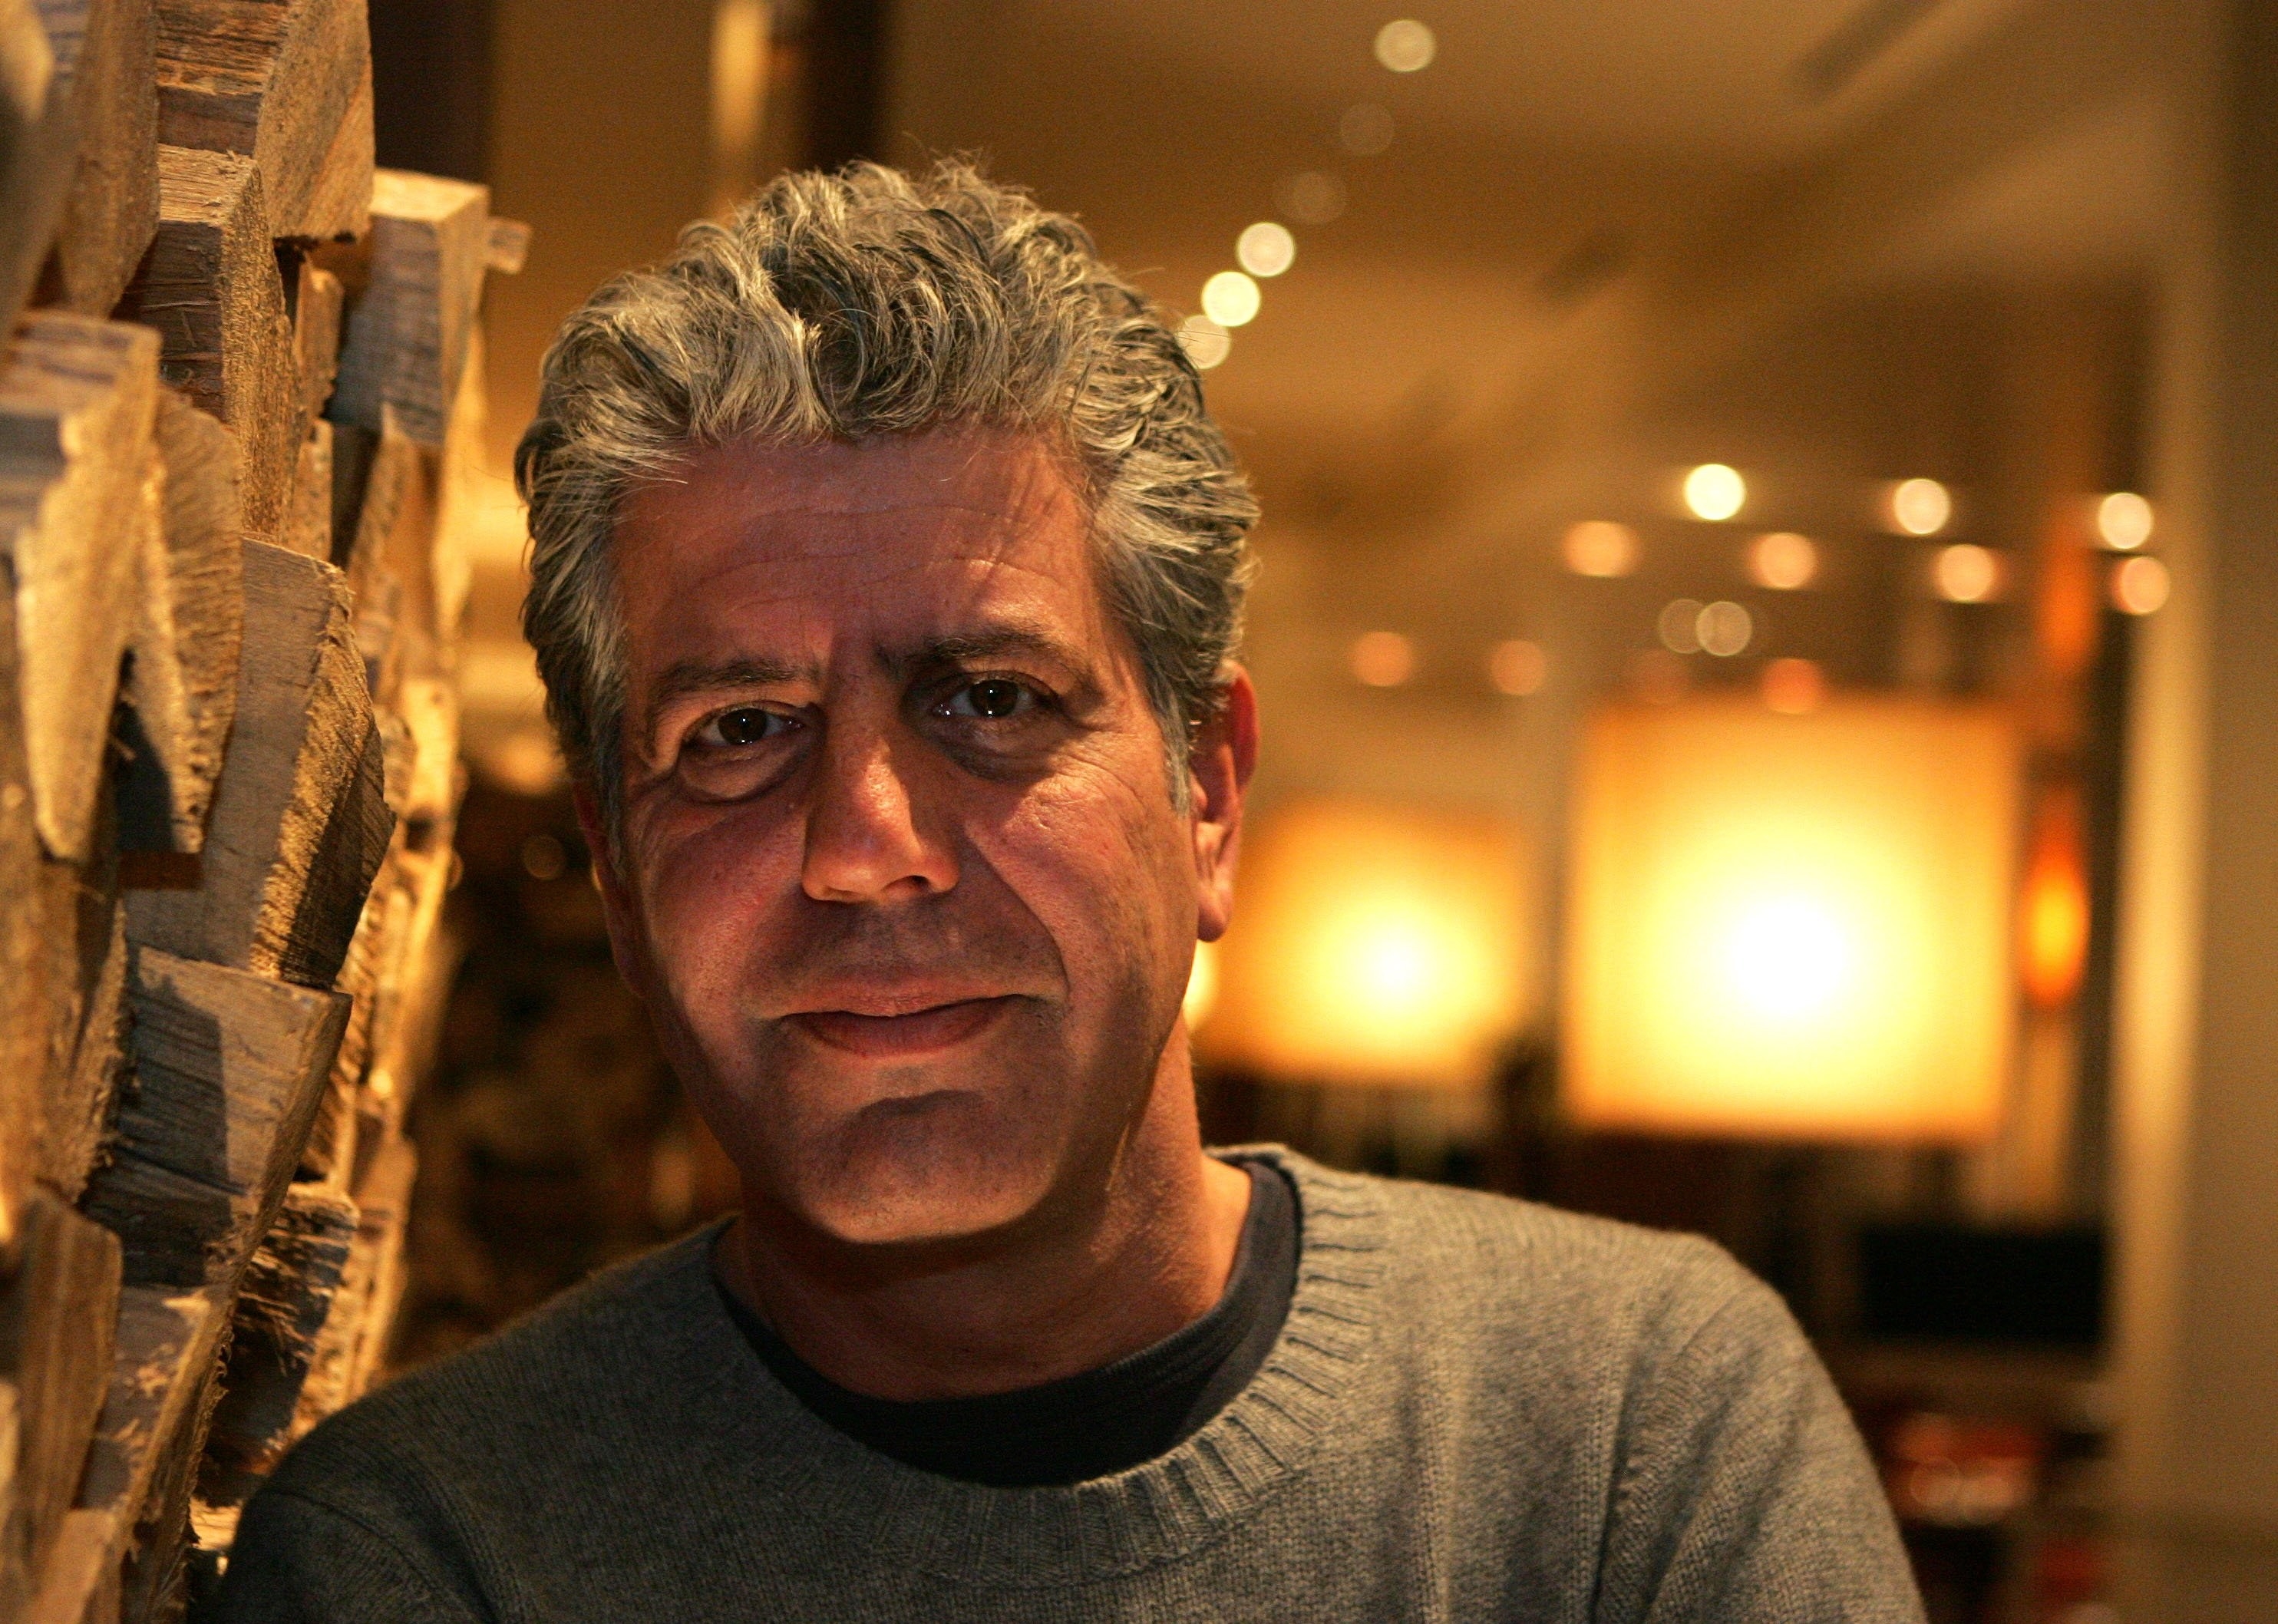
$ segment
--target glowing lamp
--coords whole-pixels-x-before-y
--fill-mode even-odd
[[[2011,1042],[2014,834],[2018,802],[2018,749],[2006,719],[1989,708],[1908,698],[1830,696],[1802,713],[1781,714],[1738,696],[1603,708],[1587,726],[1578,766],[1564,985],[1563,1086],[1569,1115],[1587,1127],[1716,1135],[1954,1144],[1981,1141],[1994,1131]]]
[[[1287,805],[1245,834],[1234,923],[1220,946],[1216,1005],[1198,1041],[1205,1059],[1290,1081],[1456,1087],[1485,1082],[1500,1044],[1521,1027],[1530,985],[1522,925],[1526,875],[1513,834],[1497,820],[1342,801],[1312,801]]]

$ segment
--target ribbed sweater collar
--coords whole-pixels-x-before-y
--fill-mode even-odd
[[[1296,1288],[1280,1336],[1254,1379],[1215,1419],[1171,1452],[1114,1475],[1066,1487],[1001,1489],[959,1482],[917,1470],[868,1450],[818,1419],[771,1375],[723,1308],[708,1275],[709,1230],[661,1257],[671,1277],[653,1300],[665,1318],[659,1337],[689,1361],[727,1428],[753,1437],[752,1469],[789,1520],[804,1526],[784,1534],[829,1544],[849,1542],[879,1561],[970,1584],[1023,1589],[1068,1585],[1131,1574],[1178,1560],[1221,1536],[1307,1470],[1331,1430],[1349,1423],[1340,1405],[1372,1350],[1387,1223],[1369,1182],[1334,1172],[1277,1146],[1242,1150],[1285,1169],[1298,1195],[1301,1241]]]

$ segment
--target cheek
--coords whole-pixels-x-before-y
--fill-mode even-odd
[[[1062,774],[1024,797],[1013,814],[988,832],[986,855],[990,864],[1039,919],[1058,946],[1073,983],[1127,982],[1135,966],[1168,964],[1188,950],[1196,911],[1192,862],[1184,844],[1186,825],[1160,789],[1152,801],[1124,774],[1079,772]]]
[[[763,805],[750,804],[728,808],[670,806],[638,821],[628,845],[635,873],[642,920],[655,969],[673,1001],[692,1015],[734,989],[748,971],[750,956],[787,884],[795,884],[799,858],[796,826],[765,815]]]

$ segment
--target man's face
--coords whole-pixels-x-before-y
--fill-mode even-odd
[[[1223,929],[1240,774],[1204,772],[1193,813],[1177,810],[1137,660],[1096,582],[1084,505],[1062,463],[1037,439],[945,432],[794,450],[733,445],[695,453],[670,480],[641,486],[623,509],[613,555],[629,663],[619,871],[604,881],[620,963],[649,1003],[670,1056],[758,1199],[842,1241],[935,1241],[998,1230],[1100,1178],[1170,1063],[1184,1086],[1183,1045],[1168,1051],[1196,936]]]

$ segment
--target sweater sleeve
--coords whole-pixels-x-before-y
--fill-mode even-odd
[[[221,1587],[212,1604],[200,1610],[198,1624],[475,1624],[485,1615],[475,1605],[452,1593],[440,1576],[429,1574],[394,1542],[346,1513],[302,1495],[271,1488],[256,1494],[241,1523]]]
[[[1640,1369],[1631,1398],[1594,1617],[1606,1624],[1922,1624],[1922,1607],[1885,1497],[1848,1413],[1810,1346],[1775,1292],[1745,1275],[1674,1351]]]

